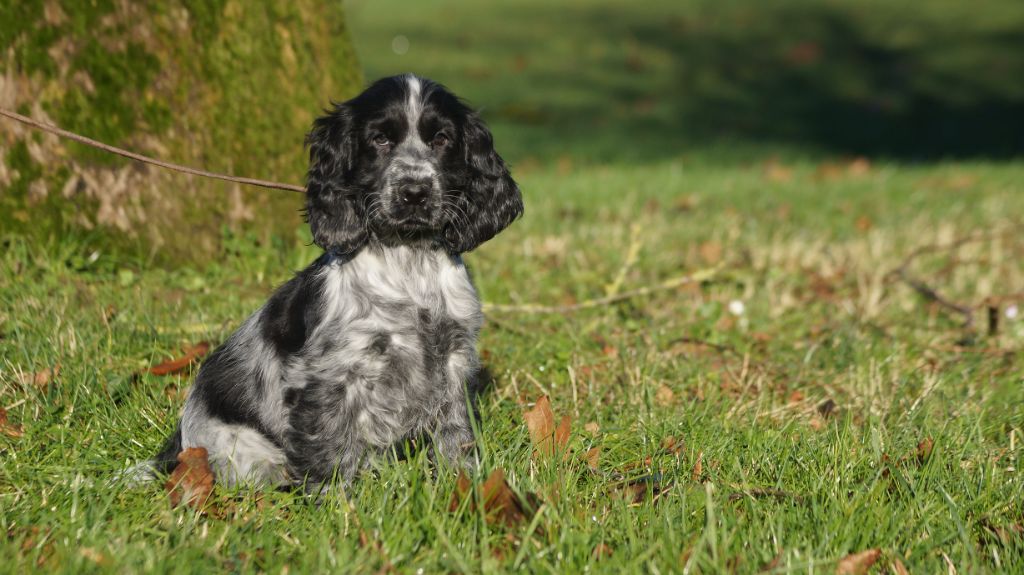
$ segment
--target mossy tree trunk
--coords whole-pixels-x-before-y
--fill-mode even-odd
[[[149,2],[126,0],[22,0],[0,3],[0,105],[108,143],[183,164],[252,177],[301,184],[306,163],[302,138],[314,116],[332,99],[345,99],[359,90],[362,81],[346,29],[341,3],[316,0],[157,0]],[[0,118],[0,224],[4,232],[63,233],[83,228],[97,242],[113,246],[141,246],[166,258],[200,260],[215,250],[225,226],[292,235],[300,220],[301,194],[252,188],[177,174],[116,157]]]

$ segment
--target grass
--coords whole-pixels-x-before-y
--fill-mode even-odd
[[[546,502],[532,520],[506,528],[466,506],[448,511],[456,479],[446,472],[433,479],[424,459],[382,464],[348,494],[316,506],[291,493],[215,492],[216,514],[171,508],[160,486],[126,490],[106,483],[111,474],[157,450],[182,404],[189,377],[131,376],[201,340],[220,342],[280,283],[316,256],[304,230],[269,243],[227,234],[224,253],[202,270],[153,268],[148,262],[94,250],[91,237],[74,234],[42,245],[7,233],[0,263],[0,404],[25,434],[0,436],[0,572],[324,571],[477,572],[758,572],[832,572],[845,555],[878,547],[877,572],[889,572],[897,559],[913,573],[1024,572],[1024,494],[1019,473],[1024,417],[1024,319],[1010,319],[1024,292],[1024,164],[980,160],[912,164],[894,158],[850,162],[812,140],[749,141],[735,149],[662,139],[657,144],[626,139],[633,112],[614,117],[619,94],[570,94],[572,75],[558,81],[558,57],[544,62],[552,83],[504,73],[474,77],[507,46],[531,46],[553,24],[508,10],[494,47],[475,43],[486,31],[465,25],[485,18],[475,4],[447,3],[449,23],[470,37],[467,46],[426,39],[410,26],[430,28],[436,5],[399,11],[374,1],[349,9],[368,78],[405,66],[441,79],[482,105],[526,195],[527,216],[468,258],[484,302],[570,304],[708,269],[719,269],[710,281],[572,314],[490,313],[479,348],[496,381],[481,397],[480,449],[483,471],[502,468],[514,490],[539,494]],[[546,393],[556,412],[573,418],[567,460],[536,463],[522,413]],[[542,121],[496,109],[522,98],[537,106],[562,101],[568,110],[577,97],[593,97],[589,110],[613,113],[606,126],[579,126],[556,111]],[[951,300],[977,306],[974,329],[888,274],[921,246],[940,246],[914,259],[908,270]],[[617,471],[652,488],[635,502],[607,477]],[[591,42],[574,20],[550,49]],[[407,34],[411,50],[402,58],[381,51],[396,33]],[[655,96],[664,86],[653,71],[637,82],[638,90]],[[588,471],[584,454],[599,446],[601,475]],[[1002,319],[990,335],[984,302]],[[583,61],[580,77],[615,54]],[[683,443],[678,455],[661,449],[668,436]],[[34,381],[33,374],[60,365],[59,375]],[[917,455],[921,441],[934,441],[930,454]]]

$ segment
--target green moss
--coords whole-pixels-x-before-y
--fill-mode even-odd
[[[138,16],[126,17],[113,0],[61,4],[65,16],[57,26],[44,22],[42,1],[33,0],[3,7],[0,37],[12,39],[16,55],[7,63],[39,85],[37,103],[61,126],[104,142],[155,155],[174,162],[240,175],[301,183],[305,167],[302,139],[315,114],[330,100],[353,96],[362,83],[339,5],[312,1],[162,0],[139,7],[147,16],[143,24]],[[221,229],[234,205],[223,200],[230,187],[217,181],[180,178],[182,189],[170,189],[162,182],[161,191],[174,199],[143,198],[142,205],[127,210],[142,222],[137,233],[166,240],[163,255],[172,258],[196,254],[197,241],[209,249],[220,243]],[[299,221],[300,196],[247,189],[242,199],[264,239],[275,233],[291,234]],[[59,230],[84,216],[95,221],[95,207],[75,196],[81,204],[45,205],[45,212]],[[72,143],[65,147],[69,160],[87,168],[124,165],[125,159]],[[58,166],[43,166],[40,174],[51,190],[60,190],[66,181]],[[11,193],[22,206],[30,179],[22,179]],[[54,62],[52,46],[69,38],[68,48]],[[213,206],[199,214],[187,204]],[[9,26],[10,21],[33,22],[30,26]],[[21,162],[26,154],[22,148],[14,161]],[[22,99],[19,107],[27,112],[31,107]],[[82,212],[70,218],[68,209]]]
[[[170,125],[170,114],[166,104],[158,100],[146,101],[138,97],[153,80],[159,68],[159,60],[140,45],[132,43],[122,53],[111,53],[95,39],[90,39],[77,53],[72,66],[88,74],[95,88],[91,93],[83,90],[69,90],[66,97],[56,111],[60,124],[70,130],[82,133],[99,140],[116,145],[137,131],[142,120],[148,133],[160,133]],[[82,157],[94,162],[103,163],[123,161],[105,152],[85,147],[81,152]]]

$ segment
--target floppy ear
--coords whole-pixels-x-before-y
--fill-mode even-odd
[[[342,254],[352,253],[364,244],[367,237],[358,190],[345,185],[354,166],[356,149],[352,113],[348,106],[338,105],[326,115],[315,120],[312,129],[306,137],[306,144],[309,148],[310,165],[307,173],[306,194],[306,218],[311,228],[314,242],[326,251]]]
[[[523,206],[520,192],[503,161],[494,149],[492,135],[479,117],[474,112],[469,112],[463,131],[463,142],[468,173],[468,182],[460,201],[458,222],[449,223],[444,231],[445,239],[453,252],[460,253],[472,250],[504,229],[523,213]]]

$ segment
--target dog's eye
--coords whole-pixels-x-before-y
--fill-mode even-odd
[[[442,132],[438,132],[433,138],[430,145],[434,148],[439,148],[444,146],[448,144],[449,140],[448,136]]]
[[[373,143],[377,146],[382,148],[386,147],[390,145],[390,141],[386,135],[379,134],[373,137]]]

